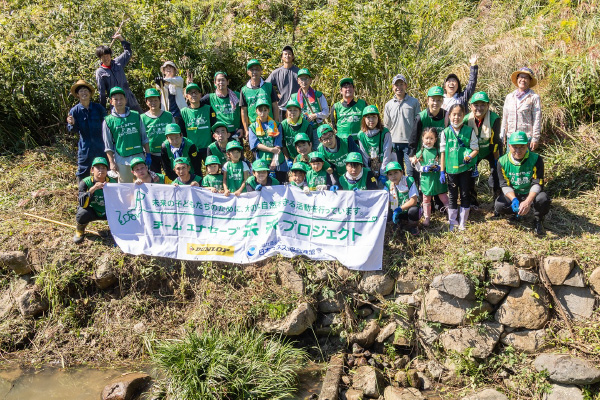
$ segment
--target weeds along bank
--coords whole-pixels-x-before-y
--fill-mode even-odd
[[[495,108],[499,110],[506,94],[512,90],[509,75],[516,68],[529,64],[541,79],[538,88],[544,105],[545,135],[565,135],[568,130],[582,123],[598,119],[600,90],[596,84],[600,19],[596,2],[553,1],[493,2],[413,0],[400,3],[390,0],[373,2],[357,0],[286,2],[259,0],[145,2],[135,1],[110,4],[94,0],[85,2],[10,1],[3,6],[0,22],[4,34],[0,40],[0,95],[3,99],[0,126],[0,149],[33,148],[38,143],[49,143],[64,130],[64,119],[73,102],[68,93],[71,84],[81,78],[91,81],[97,64],[93,49],[100,44],[109,44],[114,29],[124,21],[123,33],[133,46],[134,56],[127,69],[128,79],[137,98],[141,99],[145,89],[151,86],[164,60],[173,60],[185,71],[189,71],[205,92],[210,92],[214,71],[225,70],[232,79],[231,86],[240,88],[247,79],[244,66],[249,58],[260,58],[267,73],[279,66],[279,51],[285,43],[294,45],[298,65],[316,73],[315,87],[323,92],[331,104],[339,98],[337,83],[342,76],[354,76],[360,97],[381,108],[391,95],[390,78],[400,72],[409,78],[409,94],[424,100],[426,88],[439,83],[451,71],[466,81],[469,55],[478,52],[480,69],[478,89],[487,91]],[[121,50],[115,43],[115,53]]]

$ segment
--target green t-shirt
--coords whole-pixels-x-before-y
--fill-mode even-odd
[[[337,136],[343,139],[347,138],[349,136],[356,136],[361,129],[362,110],[367,106],[365,101],[359,98],[352,107],[344,107],[341,101],[334,104],[334,109],[336,116],[336,122]]]
[[[171,185],[176,185],[174,184],[183,185],[189,185],[194,181],[201,185],[202,181],[202,178],[199,176],[194,174],[190,174],[191,178],[189,182],[184,184],[178,176],[174,181],[172,181]]]
[[[310,140],[313,136],[313,131],[311,126],[307,119],[303,119],[302,123],[297,125],[290,125],[287,119],[281,122],[282,131],[283,137],[282,137],[284,145],[287,149],[291,157],[294,158],[298,155],[294,143],[295,136],[299,133],[306,133]]]
[[[217,142],[213,142],[208,146],[209,152],[210,150],[210,155],[214,155],[218,157],[221,166],[227,161],[226,152],[223,152],[220,148]]]
[[[354,190],[355,188],[361,190],[365,190],[367,187],[367,183],[368,169],[363,167],[363,173],[360,179],[354,183],[350,183],[347,179],[345,174],[341,175],[339,179],[339,183],[343,190]]]
[[[210,105],[207,105],[194,109],[187,107],[180,110],[182,119],[184,121],[187,134],[187,138],[191,140],[195,144],[198,149],[206,149],[212,141],[212,135],[210,123]]]
[[[112,135],[116,152],[123,157],[127,157],[136,154],[142,153],[143,149],[141,139],[141,119],[139,113],[135,111],[130,111],[128,117],[121,117],[110,114],[105,117],[105,121]]]
[[[227,181],[226,181],[229,192],[234,192],[240,188],[244,182],[244,165],[243,161],[239,161],[236,163],[229,161],[225,163],[223,168],[224,172],[227,172]]]
[[[327,185],[327,180],[328,174],[324,168],[317,172],[312,169],[309,170],[307,174],[307,181],[308,185],[311,190],[316,190],[317,187],[323,185]]]
[[[348,144],[347,139],[340,139],[338,148],[337,152],[333,153],[326,151],[324,145],[320,143],[317,151],[320,153],[321,157],[324,161],[327,161],[331,164],[336,167],[336,174],[338,177],[346,172],[345,161],[346,157],[348,153]]]
[[[167,125],[173,122],[173,118],[171,113],[167,111],[163,111],[159,117],[150,117],[145,113],[140,116],[144,125],[147,136],[149,140],[150,153],[160,153],[162,144],[166,139],[165,131]]]
[[[246,185],[248,185],[253,188],[251,189],[256,189],[257,183],[255,176],[250,176],[246,181]],[[273,186],[280,185],[280,182],[276,179],[271,177],[267,177],[267,185],[262,185],[265,186]]]

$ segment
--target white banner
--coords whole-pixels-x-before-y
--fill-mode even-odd
[[[245,193],[238,197],[233,196],[225,197],[197,187],[162,185],[107,184],[104,188],[107,216],[111,232],[118,246],[126,253],[137,255],[141,254],[187,260],[207,260],[237,263],[252,263],[279,254],[288,257],[303,255],[316,260],[337,260],[350,269],[365,270],[380,270],[382,266],[383,246],[389,195],[384,191],[363,191],[313,192],[306,194],[296,187],[286,186],[265,187],[259,192]]]

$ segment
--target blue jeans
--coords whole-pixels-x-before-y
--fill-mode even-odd
[[[409,151],[410,151],[408,143],[393,143],[393,152],[396,154],[398,162],[403,166],[404,170],[406,176],[414,177],[414,170],[412,165],[409,159]]]

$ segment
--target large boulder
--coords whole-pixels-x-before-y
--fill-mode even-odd
[[[285,262],[280,262],[277,266],[278,276],[282,285],[290,290],[295,293],[300,295],[304,294],[304,283],[302,277],[295,270],[292,264],[284,261]]]
[[[370,271],[364,273],[359,283],[358,288],[361,292],[366,293],[370,295],[377,296],[385,296],[391,293],[394,289],[395,284],[395,280],[388,275],[381,271]]]
[[[485,254],[485,258],[492,261],[501,261],[505,258],[506,253],[505,249],[499,247],[496,247],[486,250]]]
[[[571,318],[578,319],[589,319],[592,315],[594,309],[595,297],[590,289],[585,287],[560,286],[553,287],[553,288],[558,299],[561,304],[565,309],[567,313]]]
[[[355,343],[359,345],[364,348],[368,348],[373,345],[380,331],[380,328],[375,319],[372,319],[366,326],[362,332],[352,333],[347,336],[347,340],[349,345]]]
[[[144,373],[129,373],[121,376],[115,379],[104,388],[101,395],[102,400],[131,400],[147,387],[152,378],[149,375]]]
[[[453,273],[446,275],[439,275],[435,277],[431,283],[430,288],[438,291],[443,292],[460,299],[475,300],[475,287],[472,281],[462,274],[458,273]]]
[[[579,268],[576,264],[567,278],[566,278],[562,284],[563,285],[567,286],[580,287],[584,287],[586,286],[585,282],[585,278],[583,272],[580,267]]]
[[[569,385],[553,384],[550,389],[550,393],[545,393],[543,399],[544,400],[585,400],[581,390],[577,386]]]
[[[498,342],[503,331],[503,325],[491,322],[485,322],[485,323],[473,326],[469,326],[455,329],[451,329],[441,334],[439,338],[440,342],[445,350],[452,350],[461,353],[465,352],[467,349],[471,349],[471,356],[478,358],[485,358],[489,356]]]
[[[377,369],[371,366],[360,366],[355,372],[352,382],[352,387],[363,392],[364,396],[371,398],[378,398],[382,393],[384,389],[384,379],[382,373]]]
[[[441,323],[451,325],[458,325],[464,323],[468,311],[477,307],[476,301],[463,299],[455,297],[449,294],[432,288],[426,295],[422,305],[424,313],[422,313],[428,321]]]
[[[49,305],[47,301],[41,297],[40,293],[34,288],[28,288],[21,293],[16,299],[16,303],[21,314],[25,317],[35,317],[41,314],[49,308]]]
[[[600,267],[597,267],[592,273],[589,278],[589,283],[593,290],[598,294],[600,294]]]
[[[535,369],[539,372],[546,370],[548,371],[548,377],[551,381],[564,384],[579,385],[589,385],[600,382],[600,370],[592,363],[585,360],[573,357],[569,355],[544,353],[537,356],[534,362]]]
[[[313,324],[316,320],[316,313],[311,305],[307,303],[302,303],[290,314],[282,320],[273,322],[266,322],[261,325],[262,330],[268,333],[279,333],[288,336],[296,336],[301,334]]]
[[[537,353],[542,349],[545,343],[545,337],[546,335],[544,329],[538,330],[528,330],[510,333],[501,339],[501,342],[506,345],[511,345],[515,350],[527,353]]]
[[[567,257],[544,257],[543,267],[552,285],[561,285],[570,274],[575,265],[575,260],[571,258]]]
[[[463,398],[462,400],[508,400],[508,397],[502,393],[494,389],[490,388]]]
[[[505,300],[498,309],[495,315],[496,321],[511,328],[516,328],[539,329],[543,327],[550,317],[550,311],[548,307],[549,301],[546,291],[541,287],[537,285],[523,285],[518,288],[513,288]]]
[[[7,252],[0,252],[0,266],[3,266],[13,271],[21,276],[31,273],[33,268],[28,264],[26,254],[21,251],[9,251]]]
[[[498,264],[494,267],[489,270],[491,279],[490,282],[494,285],[501,285],[513,287],[518,287],[520,284],[520,280],[518,272],[514,265],[509,263],[503,262]]]

